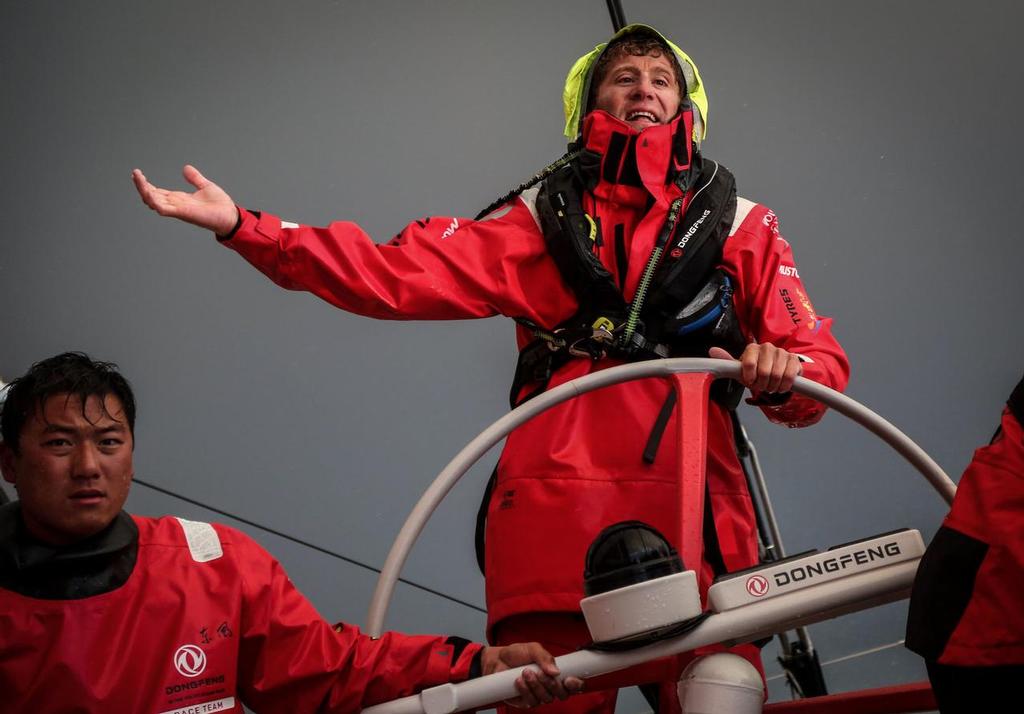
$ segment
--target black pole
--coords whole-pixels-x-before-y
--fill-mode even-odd
[[[767,494],[766,490],[762,493],[759,482],[767,489],[754,457],[754,449],[743,428],[736,410],[730,410],[734,436],[734,443],[741,467],[749,487],[757,527],[761,543],[765,546],[765,562],[773,562],[784,557],[780,542],[776,539],[777,529],[767,503],[760,497]],[[787,632],[778,632],[781,652],[778,660],[787,676],[787,681],[794,693],[801,698],[823,696],[828,693],[818,654],[811,644],[809,636],[803,628],[797,628],[797,641],[791,642]]]
[[[606,0],[614,31],[617,32],[627,25],[620,0]]]

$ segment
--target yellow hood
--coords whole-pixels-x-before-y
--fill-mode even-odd
[[[563,97],[564,110],[566,121],[564,133],[568,139],[575,140],[580,134],[582,127],[582,113],[590,88],[590,81],[594,67],[609,43],[601,43],[592,51],[579,58],[573,65],[567,76]],[[674,52],[682,70],[686,85],[686,92],[694,109],[693,140],[698,146],[706,135],[708,104],[703,84],[697,67],[691,58],[676,45],[652,27],[641,24],[630,24],[618,31],[609,42],[641,29],[650,31],[663,40]]]

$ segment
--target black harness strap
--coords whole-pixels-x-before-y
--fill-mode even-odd
[[[660,443],[669,419],[677,401],[677,394],[675,388],[669,390],[665,400],[660,410],[648,439],[643,455],[644,462],[650,464],[654,463]]]
[[[481,574],[486,575],[485,568],[485,547],[487,514],[497,480],[497,465],[495,465],[487,483],[476,517],[474,546],[477,563]]]
[[[693,299],[721,259],[721,249],[735,216],[736,206],[736,192],[734,176],[716,161],[703,161],[703,168],[697,180],[697,189],[673,238],[674,243],[666,247],[666,255],[656,276],[654,286],[649,299],[649,309],[670,313],[679,309]]]
[[[570,164],[547,179],[538,195],[536,206],[549,251],[564,278],[582,306],[599,305],[611,312],[624,313],[626,304],[611,275],[593,251],[596,226],[582,208],[582,182],[578,177],[574,167]]]

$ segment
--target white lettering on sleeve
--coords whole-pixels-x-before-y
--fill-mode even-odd
[[[206,714],[210,712],[224,711],[229,710],[235,707],[235,701],[234,696],[190,705],[177,709],[163,712],[160,714]]]
[[[459,226],[458,218],[454,218],[451,223],[442,234],[439,239],[443,240],[452,236]]]

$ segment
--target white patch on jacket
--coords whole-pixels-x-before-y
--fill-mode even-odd
[[[459,227],[459,223],[457,218],[454,218],[451,223],[440,236],[440,240],[444,240],[452,236]]]

